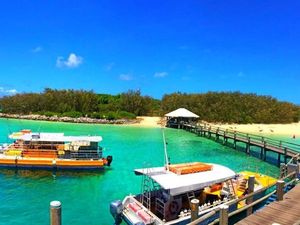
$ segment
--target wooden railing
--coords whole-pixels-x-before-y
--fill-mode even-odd
[[[232,129],[226,129],[216,126],[201,124],[196,125],[182,124],[182,127],[190,130],[195,133],[207,133],[206,136],[210,137],[214,134],[216,139],[222,137],[225,139],[230,139],[237,142],[241,142],[248,143],[260,147],[264,147],[265,149],[272,150],[291,157],[291,156],[295,155],[300,152],[300,144],[298,144],[276,139],[248,133],[236,131]]]
[[[219,223],[221,225],[228,224],[228,219],[233,216],[251,208],[260,203],[264,201],[270,197],[272,195],[276,193],[277,199],[279,201],[283,199],[284,189],[287,186],[298,181],[297,177],[295,176],[297,172],[293,172],[279,180],[278,179],[277,183],[267,187],[261,189],[251,193],[243,197],[230,202],[226,203],[226,207],[221,206],[204,215],[189,223],[188,225],[197,225],[213,216],[214,216],[218,213],[219,213],[219,217],[209,224],[210,225],[218,224]],[[276,186],[276,190],[274,190],[262,197],[253,202],[252,202],[241,208],[233,211],[229,213],[228,210],[231,205],[234,205],[239,203],[239,202],[253,198],[254,195],[258,195],[262,193],[267,190],[271,190],[275,188]],[[285,182],[286,179],[292,179],[286,183]],[[252,213],[252,209],[251,209],[251,213]]]

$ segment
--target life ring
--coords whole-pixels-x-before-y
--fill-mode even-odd
[[[178,202],[174,201],[172,201],[169,205],[169,211],[172,215],[177,214],[179,210],[179,206]]]

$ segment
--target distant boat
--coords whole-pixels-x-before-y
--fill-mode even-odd
[[[97,145],[102,141],[102,136],[65,136],[64,133],[35,133],[30,130],[23,130],[21,131],[12,133],[9,137],[15,141],[11,144],[3,144],[0,148],[0,168],[27,169],[75,170],[98,170],[110,165],[112,161],[112,156],[102,157],[102,147]]]
[[[119,225],[123,219],[128,225],[146,225],[150,224],[155,225],[181,225],[190,223],[191,219],[191,209],[190,200],[197,198],[200,202],[198,217],[202,216],[215,209],[219,208],[221,205],[236,201],[236,199],[241,197],[247,193],[247,181],[250,175],[255,175],[255,181],[254,192],[277,182],[274,178],[257,173],[245,171],[238,174],[224,166],[216,164],[206,164],[198,162],[193,163],[175,164],[163,167],[149,168],[135,170],[136,175],[144,175],[143,182],[144,189],[140,195],[127,195],[123,201],[118,200],[114,201],[110,204],[110,211],[116,222]],[[231,211],[244,206],[245,202],[231,205],[229,209]],[[210,222],[217,218],[208,218]],[[261,196],[253,196],[255,198]]]

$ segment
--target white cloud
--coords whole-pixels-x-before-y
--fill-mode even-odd
[[[154,77],[158,78],[162,78],[167,76],[169,74],[166,72],[156,72],[155,74],[154,72]]]
[[[133,79],[133,77],[129,74],[120,74],[119,78],[120,80],[129,81]]]
[[[15,89],[8,89],[1,87],[0,88],[0,94],[5,95],[13,95],[17,93],[17,90]]]
[[[58,57],[56,61],[56,66],[60,68],[64,67],[71,68],[75,68],[79,66],[83,62],[83,58],[80,56],[78,56],[74,53],[70,53],[70,54],[67,60],[63,60],[65,59],[62,57]]]
[[[40,46],[38,46],[32,49],[33,54],[34,53],[37,53],[42,51],[44,49]]]

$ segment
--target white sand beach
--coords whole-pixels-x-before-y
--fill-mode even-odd
[[[300,121],[299,123],[283,124],[220,124],[216,123],[211,125],[222,127],[221,128],[234,130],[242,132],[260,134],[264,135],[265,134],[269,135],[270,134],[281,135],[290,136],[292,139],[294,135],[296,138],[300,138]]]
[[[268,134],[282,135],[289,136],[292,138],[295,134],[295,138],[300,138],[300,122],[296,123],[286,124],[231,124],[209,123],[214,126],[218,126],[225,129],[229,129],[248,133],[260,134],[265,135],[263,134],[270,135]],[[164,121],[162,117],[154,117],[141,116],[136,118],[141,122],[133,124],[130,124],[130,126],[151,127],[161,127],[161,123],[165,124],[164,123]]]
[[[137,116],[137,121],[138,119],[139,123],[127,124],[130,126],[147,127],[161,127],[161,123],[163,118],[161,117],[155,117],[143,116],[139,116],[138,118]]]

